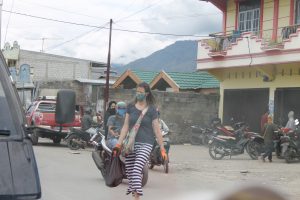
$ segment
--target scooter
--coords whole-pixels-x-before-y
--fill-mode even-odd
[[[94,147],[94,149],[92,153],[92,157],[95,163],[95,164],[100,171],[104,180],[106,177],[107,171],[109,170],[108,167],[110,163],[112,154],[112,150],[107,147],[105,137],[103,133],[99,132],[99,135],[100,137],[98,141],[93,141],[92,143]],[[142,171],[142,186],[145,186],[148,180],[148,167],[149,166],[145,165]],[[125,171],[125,156],[124,158],[121,154],[120,157],[120,159],[123,164],[122,166],[124,174],[123,175],[123,179],[127,179],[127,177]]]
[[[168,136],[168,132],[166,132],[162,131],[162,132],[164,147],[168,156],[168,158],[165,160],[162,159],[161,154],[160,148],[157,142],[155,142],[154,146],[151,153],[150,152],[150,157],[148,163],[149,169],[153,169],[155,167],[153,166],[158,166],[163,165],[164,169],[164,172],[167,173],[169,172],[169,155],[170,144],[170,140]]]

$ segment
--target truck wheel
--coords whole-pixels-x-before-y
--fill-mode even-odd
[[[31,136],[31,140],[33,145],[37,145],[38,144],[39,134],[37,130],[35,129],[34,128],[32,135]]]
[[[57,137],[53,138],[53,143],[56,144],[60,144],[61,142],[61,138],[60,137]]]

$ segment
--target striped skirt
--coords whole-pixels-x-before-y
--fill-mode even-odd
[[[143,195],[142,188],[142,171],[144,166],[148,161],[152,148],[152,144],[142,143],[136,142],[134,148],[134,152],[130,154],[125,158],[125,162],[126,174],[129,181],[129,186],[127,192],[127,194],[133,193],[135,192],[141,196]]]

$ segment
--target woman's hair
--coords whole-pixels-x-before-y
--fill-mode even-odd
[[[147,82],[141,82],[143,83],[139,83],[137,86],[137,88],[140,87],[144,88],[145,92],[147,93],[146,100],[147,104],[150,105],[155,105],[156,103],[155,97],[153,95],[150,88],[149,84],[145,83]],[[137,102],[137,100],[135,97],[135,102]]]
[[[107,111],[109,109],[110,109],[112,104],[117,104],[116,101],[110,101],[108,105]]]

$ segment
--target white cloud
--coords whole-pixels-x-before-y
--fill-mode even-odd
[[[14,1],[13,11],[49,18],[99,26],[108,22],[111,17],[113,20],[124,19],[113,25],[114,28],[154,32],[181,34],[188,34],[207,35],[209,33],[221,30],[221,17],[220,12],[210,4],[205,2],[200,2],[196,0],[161,0],[157,1],[135,0],[116,0],[112,1],[106,0],[67,0],[63,1],[59,0],[28,0]],[[59,46],[53,50],[49,48],[74,38],[93,29],[89,27],[71,25],[48,21],[12,14],[10,20],[7,32],[6,41],[12,42],[17,40],[23,49],[38,51],[42,49],[42,42],[41,38],[45,37],[44,48],[49,53],[76,57],[106,62],[107,58],[108,44],[108,30],[95,31],[77,39]],[[142,34],[118,31],[114,30],[112,40],[112,62],[119,63],[127,63],[131,61],[148,55],[178,40],[190,38],[188,37],[183,38],[177,37]],[[8,12],[3,12],[2,25],[2,32],[1,46],[3,46],[7,23],[9,16]],[[8,0],[4,2],[3,10],[11,10],[12,0]],[[126,18],[126,17],[144,8],[148,8],[133,16]]]

